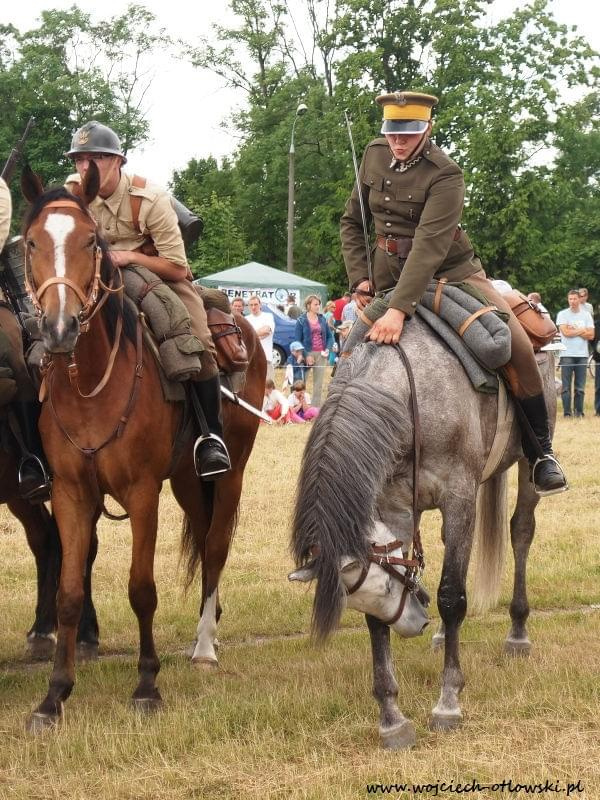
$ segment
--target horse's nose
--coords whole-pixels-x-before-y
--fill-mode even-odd
[[[43,314],[40,321],[40,330],[46,349],[52,353],[69,353],[74,350],[80,330],[80,324],[77,316],[71,315],[62,315],[56,318],[48,314]]]

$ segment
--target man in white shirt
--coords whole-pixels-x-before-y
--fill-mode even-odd
[[[588,354],[588,342],[594,338],[594,325],[592,315],[580,305],[580,297],[577,289],[571,289],[568,293],[568,299],[569,307],[559,312],[556,323],[561,335],[561,340],[565,348],[561,355],[560,361],[562,382],[562,396],[563,412],[565,417],[571,417],[572,383],[574,381],[574,412],[576,417],[583,417],[585,412],[583,408]]]
[[[267,371],[266,378],[274,380],[273,357],[273,335],[275,328],[274,316],[270,313],[261,311],[261,302],[258,296],[254,295],[247,301],[250,312],[246,319],[255,330],[260,340],[265,353],[267,364]]]

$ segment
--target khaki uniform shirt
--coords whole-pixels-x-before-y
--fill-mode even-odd
[[[151,237],[160,256],[173,263],[187,268],[187,261],[183,242],[175,213],[169,195],[164,189],[149,183],[143,188],[132,186],[132,176],[121,172],[120,181],[114,193],[108,198],[96,197],[91,203],[89,208],[99,226],[102,235],[108,243],[110,249],[121,250],[136,250]],[[130,196],[142,196],[139,217],[140,234],[133,225]],[[73,184],[81,182],[80,176],[76,173],[67,178],[66,187],[71,190]]]
[[[10,191],[4,179],[0,178],[0,251],[2,250],[9,235],[12,209],[12,204]]]
[[[388,237],[409,237],[413,239],[412,248],[406,260],[375,247],[372,251],[373,276],[376,291],[394,289],[389,305],[411,316],[432,277],[445,277],[452,281],[460,281],[483,269],[466,234],[459,228],[464,198],[464,181],[461,169],[439,148],[429,140],[425,143],[421,159],[402,173],[395,163],[386,138],[377,138],[367,146],[359,171],[359,180],[368,225],[374,227],[376,234]],[[368,276],[363,229],[358,192],[355,184],[341,220],[342,249],[350,284],[354,286]]]

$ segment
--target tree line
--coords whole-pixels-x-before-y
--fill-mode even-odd
[[[149,131],[141,104],[148,79],[144,65],[158,46],[191,61],[200,71],[210,69],[246,95],[245,109],[235,112],[235,126],[243,138],[235,154],[219,162],[209,154],[200,154],[172,178],[174,194],[205,218],[204,238],[189,256],[198,276],[252,259],[281,268],[286,263],[288,150],[296,109],[303,102],[309,109],[296,123],[295,270],[326,283],[334,294],[347,286],[339,245],[339,219],[354,179],[344,111],[349,114],[358,153],[379,132],[380,113],[373,96],[404,87],[440,96],[432,138],[462,165],[468,192],[463,221],[488,273],[529,291],[538,290],[549,308],[561,308],[569,286],[587,285],[593,299],[600,299],[600,203],[599,58],[579,32],[556,23],[546,0],[534,0],[498,22],[489,22],[490,2],[473,0],[305,0],[297,8],[275,0],[229,0],[236,24],[216,28],[197,42],[172,42],[145,8],[133,5],[122,16],[96,23],[78,9],[44,12],[39,28],[22,33],[10,27],[0,28],[0,97],[17,112],[0,121],[0,147],[6,151],[31,112],[40,120],[28,151],[31,162],[49,179],[63,178],[67,166],[57,158],[76,125],[93,115],[116,128],[129,148],[142,141]]]

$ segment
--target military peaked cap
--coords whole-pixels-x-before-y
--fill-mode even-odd
[[[402,133],[407,134],[421,134],[426,130],[431,117],[432,109],[438,102],[438,98],[432,95],[409,91],[397,92],[381,95],[376,98],[376,102],[383,107],[383,117],[381,133],[386,134]]]

